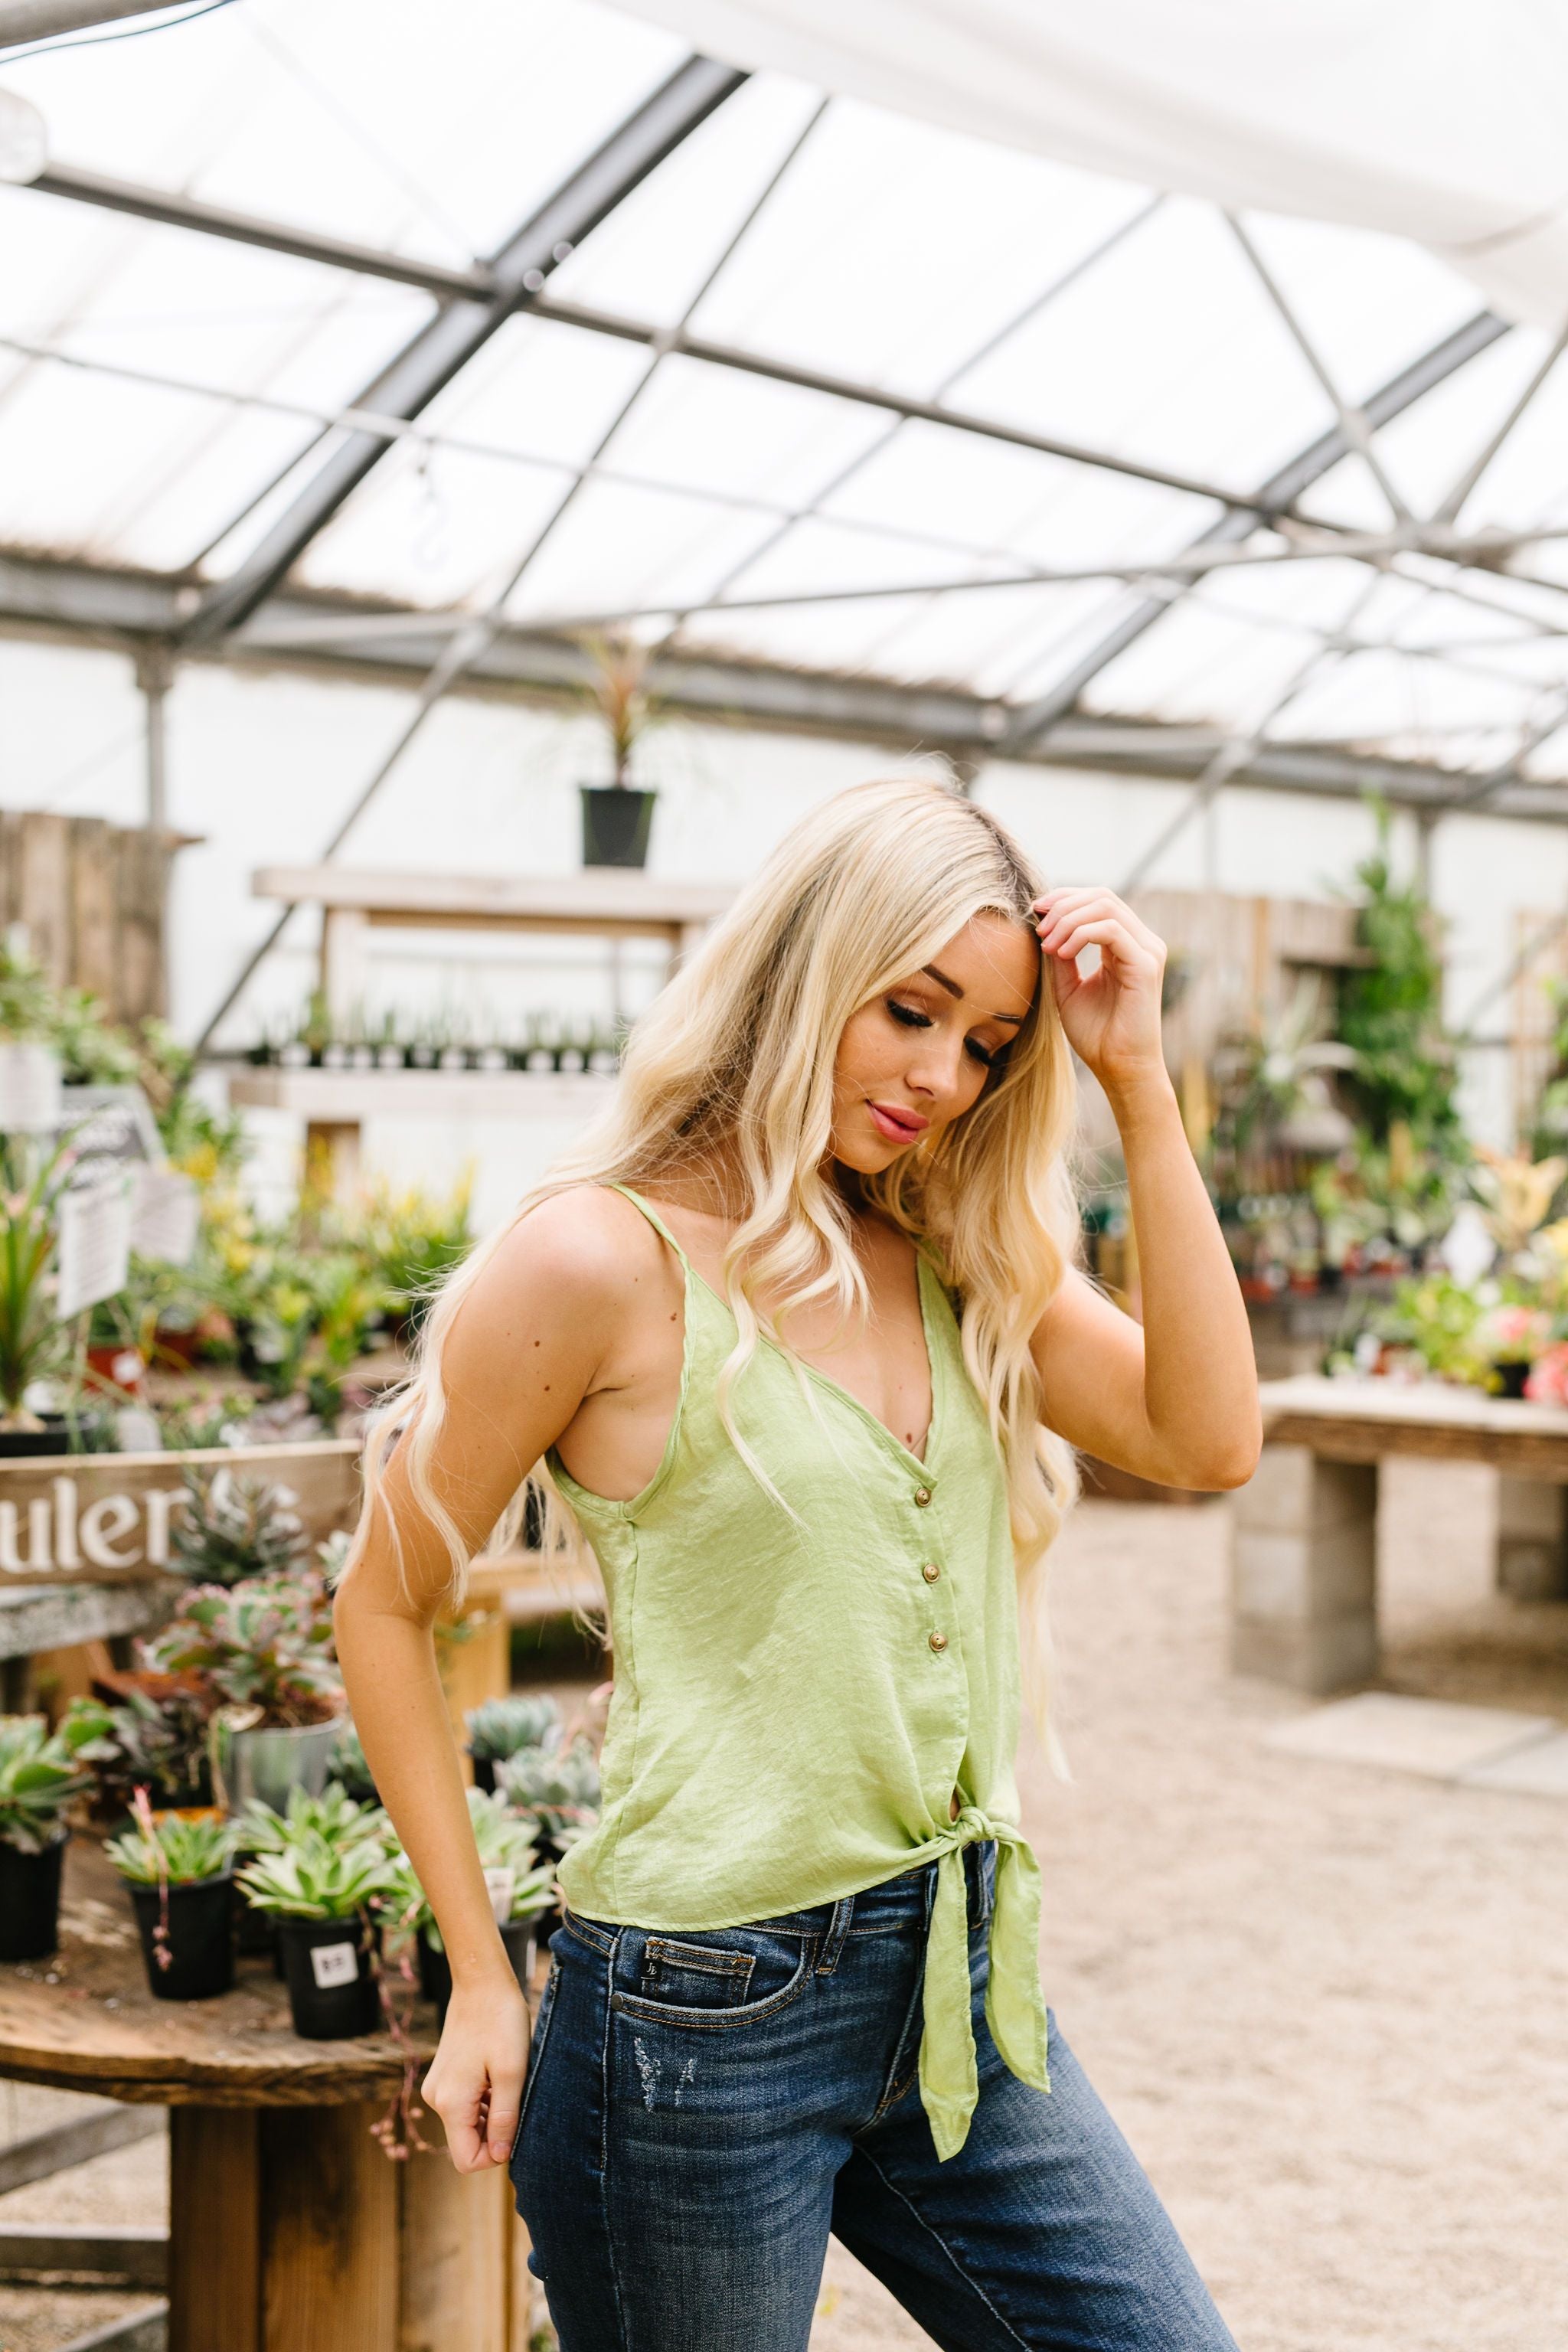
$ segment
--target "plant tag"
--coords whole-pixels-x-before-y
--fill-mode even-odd
[[[180,1171],[137,1163],[132,1170],[131,1246],[146,1258],[176,1265],[187,1264],[195,1249],[197,1236],[198,1194],[194,1180]]]
[[[311,1969],[317,1989],[326,1990],[356,1982],[359,1975],[358,1948],[352,1942],[343,1942],[314,1946],[310,1949]]]
[[[56,1311],[62,1321],[123,1289],[129,1277],[131,1213],[128,1186],[124,1177],[118,1177],[64,1193],[59,1200],[58,1274]]]
[[[33,1042],[0,1044],[0,1133],[49,1133],[57,1129],[61,1118],[61,1066],[58,1055],[47,1045]]]
[[[483,1874],[491,1902],[494,1917],[498,1925],[504,1925],[510,1920],[517,1874],[512,1866],[493,1866],[486,1868]]]

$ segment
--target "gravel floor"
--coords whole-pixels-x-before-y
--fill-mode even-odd
[[[1046,1983],[1062,2027],[1163,2195],[1245,2352],[1563,2352],[1568,2327],[1568,1805],[1287,1756],[1260,1746],[1263,1728],[1310,1704],[1225,1671],[1226,1504],[1184,1508],[1091,1503],[1078,1512],[1054,1568],[1062,1725],[1076,1778],[1064,1789],[1026,1758],[1026,1813],[1047,1880]],[[1471,1465],[1394,1465],[1388,1475],[1383,1585],[1387,1688],[1555,1713],[1568,1722],[1568,1605],[1515,1606],[1489,1591],[1494,1482]],[[163,2193],[156,2151],[142,2146],[0,2200],[0,2219],[161,2218]],[[830,2252],[812,2352],[914,2351],[928,2343],[882,2289],[836,2247]],[[0,2289],[3,2352],[56,2352],[73,2334],[146,2298]],[[0,2085],[0,2138],[55,2120],[55,2095]]]

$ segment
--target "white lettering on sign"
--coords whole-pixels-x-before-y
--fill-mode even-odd
[[[139,1517],[135,1502],[126,1494],[113,1494],[96,1499],[80,1517],[80,1545],[89,1563],[102,1569],[122,1569],[137,1564],[136,1552],[115,1549],[116,1539],[128,1535]]]
[[[97,1496],[82,1509],[78,1480],[61,1474],[51,1480],[51,1497],[34,1496],[24,1506],[12,1499],[0,1500],[0,1573],[30,1576],[80,1570],[85,1566],[106,1570],[168,1568],[171,1553],[170,1525],[173,1513],[189,1500],[183,1487],[153,1488],[138,1496],[121,1491]],[[141,1542],[134,1534],[145,1516]],[[22,1515],[26,1512],[25,1547]]]
[[[343,1942],[314,1946],[310,1949],[314,1982],[319,1989],[325,1990],[357,1982],[359,1973],[358,1949],[353,1942]]]
[[[40,1496],[27,1504],[28,1557],[25,1561],[18,1556],[19,1507],[15,1501],[0,1501],[0,1571],[10,1574],[34,1574],[54,1570],[55,1563],[50,1543],[52,1514],[50,1502]]]

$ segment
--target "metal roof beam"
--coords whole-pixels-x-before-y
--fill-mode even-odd
[[[806,671],[673,649],[658,655],[649,681],[661,700],[690,718],[836,736],[894,748],[933,747],[975,757],[1178,781],[1199,778],[1230,740],[1218,730],[1089,716],[1068,719],[1037,750],[1020,753],[1004,742],[1007,707],[954,688]],[[165,578],[0,552],[0,623],[132,653],[142,642],[175,638],[194,593]],[[371,678],[412,687],[440,659],[447,642],[435,615],[426,635],[388,640],[369,630],[363,646],[345,639],[318,652],[300,649],[311,624],[330,614],[351,617],[352,600],[284,593],[261,609],[244,639],[227,639],[198,656],[244,669],[283,668],[305,676]],[[1469,776],[1312,742],[1266,746],[1226,781],[1231,785],[1353,799],[1373,789],[1398,805],[1425,810],[1463,809]],[[500,629],[468,669],[468,690],[580,695],[591,685],[592,661],[581,645],[512,625]],[[1519,781],[1492,787],[1481,814],[1568,824],[1568,785]]]
[[[458,299],[447,304],[364,390],[356,404],[406,419],[417,415],[514,314],[528,306],[552,269],[747,78],[741,71],[693,56],[624,122],[517,231],[487,265],[496,290],[485,299]],[[184,635],[189,644],[210,644],[239,625],[263,601],[391,446],[387,436],[365,431],[350,434],[230,577],[206,593]]]
[[[1086,687],[1125,651],[1189,591],[1191,583],[1173,583],[1141,600],[1047,692],[1019,710],[1011,730],[1008,748],[1022,756],[1037,748],[1047,732],[1073,709]],[[1510,322],[1484,310],[1395,375],[1361,406],[1368,428],[1374,431],[1391,422],[1510,331]],[[1264,484],[1254,501],[1235,504],[1193,543],[1194,548],[1239,543],[1254,531],[1258,509],[1282,513],[1348,454],[1352,446],[1338,424],[1311,443]]]
[[[342,270],[401,283],[432,294],[439,299],[492,300],[499,289],[491,269],[479,263],[467,269],[447,268],[206,204],[174,193],[100,174],[61,163],[54,163],[27,185],[39,193],[80,202],[143,220],[212,236]]]
[[[170,0],[0,0],[0,51],[126,17],[156,14],[168,6]]]

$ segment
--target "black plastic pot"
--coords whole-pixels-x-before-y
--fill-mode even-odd
[[[160,1965],[158,1930],[165,1916],[160,1887],[127,1882],[139,1928],[150,1990],[157,2000],[184,2000],[212,1998],[231,1989],[234,1981],[234,1933],[232,1878],[226,1871],[222,1876],[188,1884],[171,1884],[167,1890],[166,1931],[169,1966]]]
[[[474,1786],[485,1793],[493,1793],[495,1789],[495,1761],[493,1758],[477,1756],[470,1748],[468,1752],[472,1765]]]
[[[317,1921],[287,1917],[279,1919],[279,1943],[295,2032],[305,2039],[321,2040],[349,2038],[374,2032],[380,2021],[379,1992],[372,1964],[372,1945],[363,1916]]]
[[[0,1430],[0,1459],[63,1455],[69,1452],[70,1435],[64,1416],[51,1413],[42,1417],[46,1424],[40,1431]]]
[[[653,792],[616,786],[598,787],[580,785],[583,823],[583,861],[585,866],[612,866],[640,868],[646,865],[653,809],[657,795]]]
[[[0,1961],[13,1962],[47,1958],[56,1952],[62,1861],[68,1839],[62,1836],[36,1855],[0,1842]]]
[[[436,2004],[439,2022],[444,2022],[453,1987],[449,1959],[444,1949],[437,1949],[428,1939],[428,1930],[421,1929],[418,1938],[418,1966],[420,1988],[423,1997]],[[532,1971],[538,1930],[544,1914],[528,1919],[501,1925],[499,1931],[513,1973],[521,1988],[527,1992]]]
[[[1520,1361],[1508,1361],[1493,1365],[1501,1379],[1501,1396],[1522,1401],[1525,1394],[1525,1384],[1531,1368],[1531,1363]]]
[[[237,1880],[234,1884],[233,1906],[237,1953],[245,1958],[270,1957],[278,1967],[278,1923],[275,1916],[253,1906],[247,1898],[243,1888]],[[254,1858],[248,1854],[239,1854],[236,1859],[240,1867]]]

